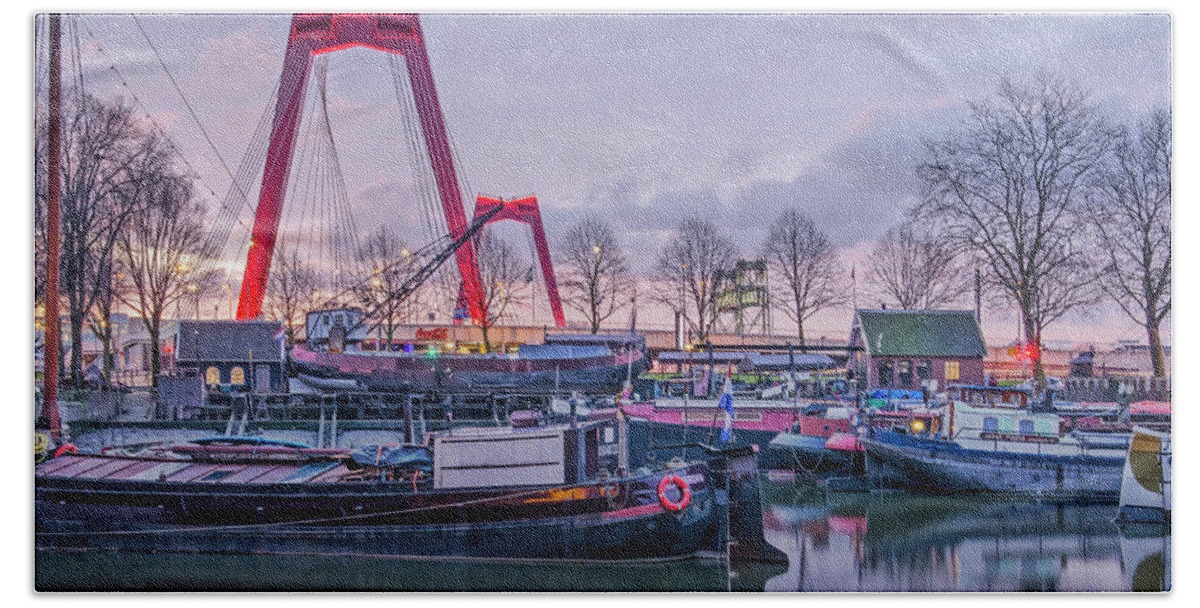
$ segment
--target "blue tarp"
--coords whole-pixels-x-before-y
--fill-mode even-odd
[[[401,446],[397,445],[387,446],[370,445],[359,448],[350,453],[351,459],[357,464],[364,466],[372,466],[384,468],[394,467],[423,470],[428,472],[432,470],[432,458],[430,448],[423,446]]]
[[[874,399],[903,400],[923,400],[923,392],[919,390],[885,389],[875,389],[868,394],[867,399]]]
[[[565,359],[591,357],[611,357],[611,350],[606,346],[599,345],[593,346],[567,345],[544,345],[526,344],[519,346],[518,356],[523,359]]]

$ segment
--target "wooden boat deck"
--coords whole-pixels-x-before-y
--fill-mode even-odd
[[[263,484],[267,483],[316,484],[346,483],[351,472],[344,464],[333,462],[299,463],[268,462],[264,463],[221,463],[139,459],[91,455],[64,455],[37,466],[37,475],[44,477],[84,479],[102,479],[118,481],[161,480],[168,482],[182,482],[224,484]]]

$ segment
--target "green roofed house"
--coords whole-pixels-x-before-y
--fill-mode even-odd
[[[952,384],[980,385],[984,383],[983,359],[988,353],[979,324],[972,311],[942,310],[856,310],[849,343],[863,349],[853,352],[850,367],[868,389],[891,388],[916,390],[926,386],[933,391],[939,391]]]

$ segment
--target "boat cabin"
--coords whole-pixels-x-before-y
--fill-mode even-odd
[[[1017,409],[1028,409],[1032,392],[1029,388],[967,385],[953,385],[948,388],[949,399],[979,407],[995,407]]]
[[[479,488],[501,486],[570,485],[584,483],[615,475],[618,471],[618,421],[614,419],[583,422],[574,427],[567,425],[537,426],[537,419],[522,412],[514,412],[511,427],[452,429],[432,436],[433,454],[433,481],[435,489]]]
[[[366,339],[368,329],[363,310],[353,307],[341,307],[309,311],[306,316],[306,345],[311,350],[337,353],[349,349],[353,350]]]

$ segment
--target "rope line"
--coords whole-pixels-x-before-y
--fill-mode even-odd
[[[218,160],[221,166],[232,181],[235,177],[210,137],[184,93],[163,59],[157,47],[148,35],[136,13],[131,15],[135,23],[152,50],[157,60],[183,102],[189,114],[200,130],[203,137]]]

